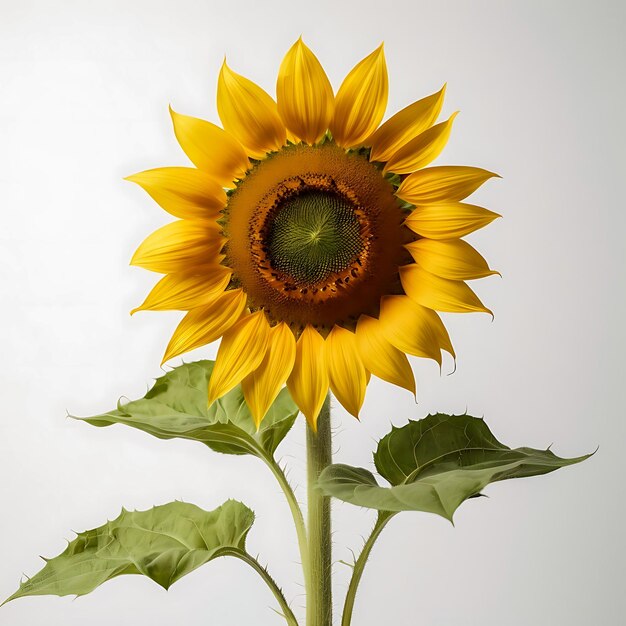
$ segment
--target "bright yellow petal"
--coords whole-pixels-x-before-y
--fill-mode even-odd
[[[454,356],[454,352],[448,335],[438,315],[432,310],[420,305],[407,296],[386,296],[381,299],[380,321],[385,338],[393,345],[403,352],[416,356],[434,359],[440,366],[442,361],[441,354],[442,349],[447,351]]]
[[[217,102],[218,112],[224,128],[240,141],[250,156],[256,159],[262,159],[267,152],[277,150],[286,142],[286,129],[278,113],[277,106],[273,99],[260,87],[248,79],[232,71],[224,62],[218,79]]]
[[[414,205],[419,205],[460,201],[470,195],[484,183],[491,178],[500,176],[492,172],[477,167],[461,166],[437,166],[415,172],[404,179],[397,192],[398,197]]]
[[[445,204],[435,204],[417,208],[406,218],[405,225],[421,236],[436,240],[458,238],[464,236],[487,225],[500,216],[500,215],[478,206],[457,202]]]
[[[224,292],[230,280],[232,274],[231,270],[221,265],[216,264],[204,267],[202,273],[191,273],[185,272],[166,275],[158,282],[148,295],[142,305],[132,310],[131,314],[141,310],[189,310],[193,308],[208,305]]]
[[[482,278],[499,273],[490,269],[486,260],[468,243],[459,239],[443,240],[439,241],[423,238],[406,245],[417,264],[425,270],[440,277],[458,281]]]
[[[288,128],[286,132],[287,136],[287,142],[294,144],[299,142],[299,138],[293,133],[292,133]]]
[[[180,220],[166,225],[155,231],[142,242],[131,259],[131,265],[139,266],[158,273],[172,273],[192,270],[197,267],[217,262],[219,253],[225,241],[220,228],[216,222],[196,220]]]
[[[276,87],[278,111],[287,128],[306,143],[314,144],[324,135],[329,126],[334,110],[334,97],[331,85],[322,66],[316,57],[300,38],[287,53],[281,64]]]
[[[391,172],[398,174],[406,174],[411,173],[427,165],[439,156],[447,143],[451,132],[452,124],[458,112],[454,112],[449,119],[430,128],[411,140],[390,157],[382,171]]]
[[[356,335],[352,332],[339,326],[334,326],[328,336],[325,343],[326,349],[326,358],[329,373],[330,387],[334,395],[349,413],[357,418],[365,397],[367,382],[366,371],[359,352]]]
[[[464,281],[450,280],[435,275],[414,264],[399,267],[400,276],[403,288],[407,295],[420,305],[437,311],[450,312],[485,312],[493,315],[491,311],[484,306],[478,297]]]
[[[356,335],[359,351],[365,368],[376,376],[390,383],[403,387],[415,395],[416,394],[415,379],[409,362],[405,354],[391,344],[385,337],[380,321],[366,315],[361,315],[357,324]]]
[[[270,327],[264,312],[261,310],[244,317],[228,330],[224,335],[219,347],[214,367],[209,381],[208,392],[208,401],[209,405],[232,389],[260,365],[267,351]]]
[[[214,300],[210,305],[193,309],[185,316],[176,329],[166,349],[163,359],[163,363],[181,354],[214,341],[223,335],[231,326],[237,322],[243,313],[247,303],[247,297],[242,289],[229,290]]]
[[[296,358],[292,372],[287,381],[287,386],[292,397],[306,418],[312,429],[316,432],[317,426],[317,419],[328,391],[329,385],[328,373],[325,355],[325,342],[319,333],[311,326],[307,325],[296,344]]]
[[[227,187],[231,187],[234,180],[243,178],[250,165],[244,149],[237,140],[222,129],[207,121],[177,113],[170,108],[175,134],[182,149],[197,168],[203,170],[219,183]]]
[[[226,204],[226,194],[222,186],[206,173],[195,168],[175,167],[167,167],[148,170],[125,178],[139,185],[165,210],[176,217],[184,219],[216,219]]]
[[[335,101],[335,112],[330,128],[335,142],[342,147],[349,148],[359,145],[375,131],[384,115],[387,104],[388,94],[388,77],[382,43],[381,46],[357,64],[346,77],[337,94]]]
[[[388,161],[394,153],[424,131],[431,127],[437,119],[441,111],[445,93],[445,84],[441,90],[406,107],[394,115],[388,120],[373,134],[368,142],[371,146],[370,161],[377,161],[381,162]]]
[[[295,361],[296,351],[296,342],[293,333],[285,323],[282,322],[270,329],[268,349],[260,365],[242,381],[242,387],[245,399],[252,414],[257,429],[291,373]]]
[[[430,309],[426,308],[424,309],[429,317],[429,322],[442,350],[446,351],[456,360],[456,354],[447,330],[443,322],[438,314]]]

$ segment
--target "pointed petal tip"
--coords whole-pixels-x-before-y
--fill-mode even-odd
[[[445,375],[448,376],[452,376],[456,371],[457,366],[456,363],[456,357],[454,357],[453,360],[454,367],[453,367],[452,371],[449,372]],[[443,375],[442,366],[440,366],[440,376],[442,376]]]
[[[457,366],[457,364],[456,355],[452,355],[453,357],[453,364],[454,366],[452,371],[447,374],[447,376],[451,376],[452,375],[456,372]]]
[[[482,168],[476,168],[478,169],[482,169],[482,170],[486,175],[486,180],[488,180],[492,178],[497,178],[501,180],[502,176],[495,172]]]

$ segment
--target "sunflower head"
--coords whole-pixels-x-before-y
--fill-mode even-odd
[[[240,383],[257,425],[285,383],[313,429],[329,387],[348,412],[358,417],[371,373],[415,394],[415,380],[406,354],[432,359],[441,365],[443,350],[455,356],[450,338],[437,312],[488,311],[465,281],[494,274],[483,257],[461,237],[488,224],[499,215],[462,201],[495,174],[479,168],[463,166],[426,167],[444,150],[455,115],[438,124],[445,88],[404,108],[381,125],[389,91],[382,45],[355,66],[335,94],[318,59],[299,38],[280,63],[275,100],[258,85],[231,70],[224,62],[218,79],[217,104],[222,127],[171,111],[176,138],[195,167],[162,167],[130,176],[176,219],[149,236],[136,251],[131,263],[164,275],[137,310],[187,310],[167,347],[163,361],[222,338],[209,387],[210,403]]]

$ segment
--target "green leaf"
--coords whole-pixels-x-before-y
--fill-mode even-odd
[[[229,500],[218,508],[208,512],[194,505],[177,501],[144,511],[122,511],[119,517],[98,528],[80,533],[59,556],[49,559],[42,570],[20,584],[20,588],[6,602],[20,597],[37,595],[80,596],[90,592],[103,583],[121,574],[141,574],[150,578],[166,589],[182,577],[213,559],[230,554],[245,554],[245,540],[254,520],[254,513],[240,502]]]
[[[118,405],[117,409],[101,415],[80,419],[96,426],[108,426],[118,423],[137,428],[161,439],[181,438],[200,441],[215,451],[230,454],[250,454],[261,457],[271,457],[277,447],[293,426],[298,410],[287,390],[283,389],[269,410],[258,432],[239,386],[208,407],[208,383],[213,367],[213,361],[204,360],[179,366],[158,379],[144,398]]]
[[[390,483],[392,487],[380,487],[371,471],[340,464],[331,465],[322,472],[318,484],[325,493],[352,504],[384,511],[395,512],[411,510],[435,513],[451,521],[455,511],[466,499],[477,496],[486,485],[497,481],[543,474],[583,461],[591,455],[568,459],[559,458],[549,450],[537,450],[530,448],[511,449],[498,441],[482,419],[466,415],[456,416],[437,414],[412,422],[401,428],[395,428],[380,441],[374,458],[377,471]]]

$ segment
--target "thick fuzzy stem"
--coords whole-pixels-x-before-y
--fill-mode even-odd
[[[308,505],[309,585],[307,601],[307,626],[332,626],[332,579],[331,574],[332,564],[331,515],[330,498],[322,494],[316,486],[320,472],[332,462],[332,444],[330,410],[330,398],[327,397],[319,416],[317,426],[317,433],[307,426],[307,464],[308,486]]]

